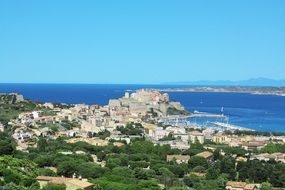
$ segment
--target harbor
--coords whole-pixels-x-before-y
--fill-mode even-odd
[[[218,114],[204,113],[200,112],[198,113],[196,112],[186,116],[182,115],[179,115],[162,117],[158,119],[158,123],[160,123],[164,125],[169,125],[187,128],[201,128],[199,129],[206,128],[213,128],[218,131],[233,131],[237,130],[248,131],[254,131],[254,130],[240,126],[235,125],[229,123],[229,117],[224,115],[225,114]]]

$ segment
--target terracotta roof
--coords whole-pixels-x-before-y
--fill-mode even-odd
[[[203,177],[207,174],[205,173],[195,172],[191,173],[199,177]]]
[[[257,185],[255,184],[247,184],[244,188],[244,190],[255,190],[253,189],[257,187]]]
[[[93,184],[83,180],[76,179],[72,179],[70,180],[66,183],[70,183],[79,187],[84,188],[90,187],[94,185]]]
[[[88,182],[88,181],[83,179],[83,180],[76,179],[72,178],[60,177],[42,176],[38,176],[36,179],[39,181],[47,181],[48,183],[57,184],[65,184],[65,185],[69,183],[70,184],[76,185],[77,186],[81,188],[85,188],[93,186],[93,184]]]
[[[247,185],[246,184],[245,182],[238,182],[232,181],[228,181],[226,185],[227,186],[229,186],[235,188],[243,188]]]
[[[68,181],[72,179],[72,178],[59,177],[43,176],[38,176],[36,179],[40,181],[45,181],[55,184],[64,184]]]
[[[207,151],[203,151],[205,152],[202,152],[198,154],[194,155],[197,156],[199,156],[207,159],[211,157],[213,154],[213,153]]]
[[[249,141],[251,142],[243,143],[244,146],[258,147],[266,145],[267,142],[265,141]]]

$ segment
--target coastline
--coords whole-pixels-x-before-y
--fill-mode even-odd
[[[205,92],[224,93],[242,93],[258,95],[266,95],[281,96],[285,96],[285,87],[240,87],[192,87],[186,88],[182,87],[184,88],[173,88],[155,89],[161,92]]]

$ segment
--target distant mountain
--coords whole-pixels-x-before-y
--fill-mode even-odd
[[[265,78],[255,78],[251,79],[238,81],[222,80],[213,81],[209,80],[190,81],[178,82],[168,82],[163,84],[174,85],[188,85],[207,86],[259,86],[257,87],[263,86],[282,87],[284,87],[285,85],[285,80],[277,80]]]

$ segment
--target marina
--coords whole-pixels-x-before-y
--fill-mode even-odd
[[[188,116],[179,116],[181,115],[163,117],[159,118],[158,123],[162,123],[164,125],[169,125],[188,128],[213,128],[217,130],[218,131],[230,131],[239,130],[250,131],[254,131],[254,130],[239,126],[235,125],[229,123],[229,117],[226,116],[222,114],[201,113],[195,113],[191,114]]]

